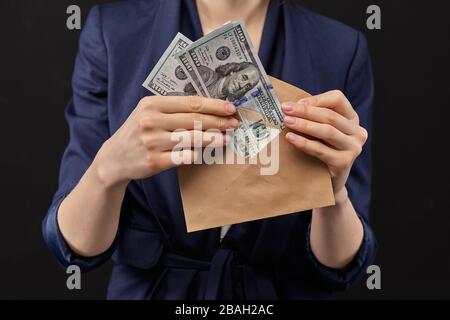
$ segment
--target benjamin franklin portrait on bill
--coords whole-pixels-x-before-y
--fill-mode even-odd
[[[249,62],[234,62],[219,66],[214,70],[213,70],[205,66],[201,66],[197,68],[204,83],[211,97],[233,101],[242,97],[250,90],[256,86],[259,81],[260,76],[257,67],[253,64]],[[188,83],[184,89],[185,94],[196,94],[195,90],[191,83]]]

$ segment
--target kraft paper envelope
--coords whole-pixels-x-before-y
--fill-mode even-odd
[[[178,167],[178,173],[187,231],[192,232],[217,227],[283,215],[331,205],[335,204],[329,171],[322,162],[301,152],[286,141],[285,136],[287,128],[279,135],[279,171],[274,175],[261,175],[260,168],[265,166],[260,163],[254,164],[197,164]],[[271,81],[281,102],[288,101],[296,101],[309,95],[304,91],[286,83],[271,77]]]

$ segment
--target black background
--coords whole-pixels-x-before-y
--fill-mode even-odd
[[[309,0],[303,2],[305,6],[357,28],[367,35],[373,61],[376,83],[376,98],[374,108],[373,157],[373,189],[372,223],[381,246],[376,262],[382,270],[382,290],[369,291],[363,281],[338,297],[363,299],[450,298],[450,248],[449,127],[449,47],[450,25],[447,1],[421,1]],[[43,243],[40,226],[56,187],[60,157],[69,137],[63,115],[64,107],[70,96],[70,80],[80,32],[66,29],[66,8],[71,4],[78,4],[82,9],[83,24],[90,6],[104,1],[1,0],[0,5],[0,98],[2,150],[1,154],[0,261],[0,298],[6,299],[55,298],[59,299],[104,298],[111,266],[108,264],[84,276],[81,291],[68,291],[65,285],[66,275]],[[371,4],[380,5],[382,12],[382,30],[371,31],[366,28],[366,8]]]

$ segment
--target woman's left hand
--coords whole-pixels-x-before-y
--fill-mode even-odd
[[[368,137],[368,133],[359,123],[359,117],[348,100],[341,91],[330,91],[319,95],[302,99],[297,102],[289,102],[283,103],[282,108],[286,115],[284,124],[294,132],[287,133],[286,138],[289,142],[302,151],[321,160],[327,165],[332,177],[333,187],[336,196],[344,188],[354,161],[359,155]]]

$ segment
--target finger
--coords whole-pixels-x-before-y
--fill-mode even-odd
[[[232,117],[225,117],[196,113],[180,113],[168,114],[160,113],[144,119],[142,119],[140,125],[145,129],[164,129],[167,131],[174,131],[178,129],[192,130],[194,129],[199,130],[218,129],[222,131],[229,129],[233,129],[237,127],[239,123],[238,120]]]
[[[223,100],[203,97],[199,96],[152,96],[147,100],[150,107],[154,107],[165,113],[199,113],[223,116],[228,116],[234,114],[236,110],[235,106],[231,103]]]
[[[339,156],[339,151],[333,149],[318,141],[313,140],[303,137],[292,132],[286,133],[286,139],[292,144],[296,147],[304,152],[309,155],[317,158],[325,163],[329,165],[333,165],[336,163]]]
[[[351,121],[340,114],[331,109],[305,105],[293,102],[287,102],[282,104],[283,112],[287,115],[301,118],[325,124],[329,124],[337,129],[342,132],[349,135],[354,135],[358,133],[358,128]]]
[[[319,139],[324,141],[330,145],[335,147],[341,150],[346,150],[352,148],[352,137],[345,134],[329,124],[325,124],[312,121],[289,116],[286,116],[284,120],[285,125],[289,128],[299,133],[305,134],[314,138]]]
[[[323,107],[331,109],[340,114],[346,118],[351,120],[359,118],[356,112],[353,108],[351,104],[342,92],[337,90],[333,90],[325,93],[310,97],[299,100],[298,103],[303,105],[310,106]]]
[[[210,148],[222,147],[227,143],[228,137],[221,132],[205,132],[197,130],[183,130],[174,132],[163,131],[143,136],[143,144],[149,149],[163,151],[169,151],[175,149],[198,147],[212,147]]]
[[[185,150],[164,152],[154,156],[153,163],[157,163],[153,167],[153,168],[160,171],[185,164],[192,164],[200,156],[200,152],[197,150],[183,149]]]

